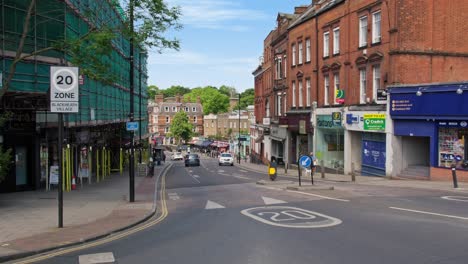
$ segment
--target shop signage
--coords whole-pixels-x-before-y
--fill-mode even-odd
[[[457,127],[464,128],[468,127],[468,122],[466,121],[439,121],[438,124],[439,127]]]
[[[380,131],[385,130],[385,126],[386,120],[385,114],[364,114],[364,130],[375,130]]]
[[[345,91],[341,89],[337,90],[336,91],[336,103],[343,104],[344,104],[345,100]]]
[[[307,134],[306,131],[306,121],[304,120],[299,120],[299,134]]]
[[[334,128],[341,127],[341,122],[335,124],[332,118],[332,115],[317,115],[317,127],[324,128]],[[341,113],[340,114],[341,116]]]
[[[332,120],[334,125],[337,126],[341,125],[342,117],[342,116],[341,112],[333,112],[332,115]]]
[[[377,92],[377,100],[379,101],[383,101],[387,100],[387,93],[385,89],[378,89]]]
[[[271,133],[269,133],[273,136],[278,137],[276,138],[286,139],[287,135],[287,130],[284,128],[272,127],[271,129]]]
[[[270,125],[270,118],[263,118],[263,125]]]

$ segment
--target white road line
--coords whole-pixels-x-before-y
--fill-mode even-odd
[[[84,255],[80,255],[79,258],[79,264],[89,264],[108,263],[113,263],[116,261],[112,252],[107,252],[105,253],[101,253]]]
[[[193,177],[197,178],[201,177],[198,175],[193,175]]]
[[[286,190],[289,192],[302,194],[312,196],[321,198],[331,200],[346,202],[350,202],[350,200],[336,198],[320,195],[309,193],[297,191]]]
[[[201,182],[196,178],[198,177],[194,177],[194,175],[190,175],[193,179],[199,183]]]
[[[395,207],[390,207],[388,208],[398,210],[411,212],[425,214],[439,216],[445,217],[458,219],[463,220],[468,220],[468,217],[462,217],[453,215],[449,215],[436,213],[426,211],[422,211],[410,209]]]
[[[236,178],[245,179],[250,180],[250,178],[241,176],[233,176]]]
[[[220,209],[225,208],[224,206],[218,203],[216,203],[212,201],[208,200],[206,205],[205,208],[206,209]]]
[[[218,170],[219,173],[224,173],[226,171],[222,170]]]
[[[246,173],[244,172],[249,172],[245,170],[240,170],[240,171]]]
[[[266,206],[267,205],[278,204],[282,204],[287,203],[287,202],[280,200],[272,198],[262,196],[261,198],[262,198]]]
[[[441,197],[442,199],[451,200],[455,201],[468,202],[468,197],[466,196],[445,196]]]
[[[178,194],[176,193],[168,193],[168,196],[170,200],[179,200],[180,198]]]

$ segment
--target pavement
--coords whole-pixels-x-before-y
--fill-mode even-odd
[[[112,174],[103,180],[97,183],[77,185],[79,189],[64,193],[63,222],[64,228],[58,228],[58,215],[57,190],[47,191],[43,190],[0,194],[0,210],[2,214],[0,221],[0,262],[14,259],[61,247],[64,247],[93,240],[135,225],[152,216],[156,209],[154,196],[157,177],[170,163],[155,167],[155,177],[139,177],[135,172],[135,203],[128,203],[129,185],[129,179],[128,172]]]
[[[468,193],[468,182],[458,182],[458,188],[454,188],[452,181],[433,181],[421,180],[399,179],[393,179],[385,177],[379,177],[356,175],[355,177],[355,181],[353,182],[350,175],[330,173],[325,173],[324,178],[323,179],[321,174],[318,169],[314,176],[314,184],[320,186],[320,185],[331,186],[337,183],[341,184],[341,185],[349,183],[349,184],[362,185],[382,186],[400,188],[413,188],[430,190],[449,191],[465,193]],[[268,170],[267,166],[263,164],[256,164],[244,161],[237,163],[235,165],[251,171],[267,174]],[[285,179],[291,179],[298,180],[298,173],[297,169],[289,169],[286,171],[280,167],[277,171],[277,175]],[[302,174],[301,179],[304,186],[311,185],[311,180],[310,176]]]

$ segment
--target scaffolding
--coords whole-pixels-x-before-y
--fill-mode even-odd
[[[98,27],[104,24],[115,28],[124,26],[126,16],[116,0],[41,0],[36,2],[35,9],[31,18],[29,31],[27,35],[23,52],[27,54],[53,45],[56,40],[79,38],[87,33],[93,25]],[[113,49],[109,56],[101,57],[101,62],[105,63],[110,74],[117,77],[110,84],[84,77],[83,82],[80,86],[80,106],[79,113],[73,114],[68,114],[68,123],[78,127],[83,127],[99,124],[119,123],[127,121],[130,107],[129,74],[129,41],[121,33],[112,41]],[[26,93],[37,94],[47,99],[47,94],[49,87],[49,71],[50,65],[68,65],[70,60],[69,55],[55,50],[49,50],[29,59],[18,63],[9,91],[15,93]],[[1,5],[0,16],[0,40],[2,60],[0,66],[3,76],[7,76],[18,46],[28,8],[31,0],[0,0]],[[134,82],[135,86],[134,106],[137,106],[135,110],[135,120],[140,119],[139,106],[141,93],[141,109],[142,131],[147,131],[147,68],[147,55],[135,56]],[[133,54],[140,54],[137,44]],[[141,88],[139,85],[141,77]]]

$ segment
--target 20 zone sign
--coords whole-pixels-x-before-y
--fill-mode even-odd
[[[79,109],[79,97],[78,74],[78,67],[58,67],[52,66],[50,69],[50,81],[51,85],[50,102],[51,112],[64,113],[77,113]]]

